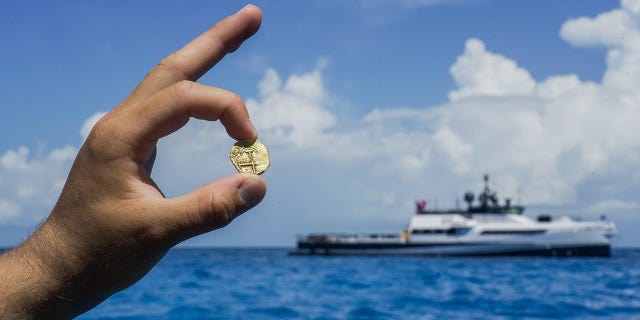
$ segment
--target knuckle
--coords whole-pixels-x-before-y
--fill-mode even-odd
[[[160,61],[158,63],[153,69],[152,71],[156,71],[163,72],[163,71],[174,72],[179,69],[176,64],[177,56],[175,52],[167,56]]]
[[[181,100],[189,98],[189,97],[192,93],[196,84],[195,82],[187,80],[181,80],[176,83],[171,87],[172,93],[177,99]]]
[[[217,194],[213,193],[209,195],[208,206],[208,211],[205,215],[206,219],[206,225],[215,228],[215,229],[224,227],[228,225],[233,219],[236,211],[236,207],[233,202],[226,198]]]
[[[229,92],[228,97],[229,101],[228,102],[229,105],[233,107],[242,106],[244,105],[244,101],[243,100],[238,94],[231,92]]]
[[[176,53],[172,53],[172,54],[166,57],[159,62],[147,75],[144,79],[153,78],[157,76],[164,78],[169,78],[173,82],[179,81],[188,78],[186,74],[182,70],[179,64],[177,63],[178,59]]]
[[[224,95],[223,106],[225,110],[227,110],[237,108],[243,108],[244,106],[244,102],[242,98],[237,94],[232,92],[228,92]]]
[[[111,146],[113,141],[112,137],[114,130],[112,122],[106,115],[96,123],[93,127],[87,138],[85,143],[91,154],[96,155],[105,155],[109,153],[109,146]]]
[[[167,56],[160,61],[158,63],[155,67],[154,70],[171,70],[175,69],[174,65],[175,57],[176,56],[175,52]]]
[[[110,130],[111,123],[109,118],[110,117],[106,116],[96,122],[91,131],[89,137],[96,139],[102,138],[107,135]]]

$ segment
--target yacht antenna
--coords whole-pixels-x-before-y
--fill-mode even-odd
[[[488,183],[489,178],[488,174],[484,174],[483,178],[484,182],[484,187],[483,191],[479,196],[480,204],[483,209],[486,209],[488,206],[488,202],[490,201],[491,195]]]
[[[474,199],[474,193],[472,192],[466,192],[464,195],[464,200],[467,204],[468,210],[470,211],[472,207]]]

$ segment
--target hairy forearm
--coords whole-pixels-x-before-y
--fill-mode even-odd
[[[2,301],[0,308],[0,317],[4,319],[34,319],[38,318],[38,310],[43,309],[47,305],[50,298],[50,292],[55,290],[55,282],[49,274],[48,268],[42,264],[42,257],[40,257],[33,238],[37,238],[36,233],[24,243],[3,255],[0,259],[0,301]]]
[[[6,253],[0,257],[0,319],[32,319],[73,317],[73,312],[69,309],[71,300],[65,296],[68,286],[67,281],[74,277],[81,265],[75,265],[77,260],[68,248],[64,248],[55,231],[49,224],[45,223],[30,237],[23,244]]]
[[[165,253],[164,249],[152,250],[142,254],[137,244],[128,239],[121,239],[116,246],[105,246],[105,240],[97,234],[97,229],[83,234],[78,234],[56,224],[51,217],[41,227],[22,244],[0,257],[0,319],[70,319],[95,306],[114,293],[125,288],[143,276]],[[80,228],[90,230],[88,226],[83,228],[76,224],[76,231]],[[94,234],[90,239],[85,237]]]

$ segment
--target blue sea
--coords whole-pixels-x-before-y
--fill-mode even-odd
[[[287,249],[176,249],[171,251],[147,276],[134,286],[113,296],[78,319],[448,319],[640,319],[640,249],[615,249],[611,258],[421,258],[373,257],[311,257],[287,256]]]

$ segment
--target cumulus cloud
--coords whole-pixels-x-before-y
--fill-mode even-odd
[[[21,147],[16,150],[9,150],[0,156],[0,180],[7,183],[0,183],[0,224],[16,224],[31,225],[47,216],[54,204],[64,184],[66,177],[77,151],[75,147],[67,146],[62,148],[55,149],[47,154],[34,153],[26,147]]]
[[[621,2],[621,8],[599,14],[596,18],[584,17],[570,20],[564,23],[560,31],[560,36],[570,43],[576,46],[599,46],[607,49],[607,69],[603,77],[602,86],[608,90],[632,95],[637,94],[637,85],[640,81],[640,30],[639,25],[640,19],[639,4],[638,0],[626,0]]]
[[[75,146],[70,145],[53,149],[48,152],[37,150],[32,150],[26,147],[20,147],[15,150],[8,150],[0,155],[0,181],[9,183],[0,183],[0,224],[22,225],[29,226],[45,218],[52,209],[63,187],[78,150]],[[83,141],[98,120],[107,113],[98,112],[87,119],[80,129],[80,135]]]
[[[520,95],[530,95],[536,85],[528,71],[520,67],[513,61],[501,55],[493,53],[487,51],[483,42],[476,38],[470,39],[466,42],[464,54],[458,57],[455,63],[450,69],[452,75],[459,88],[449,93],[449,98],[453,101],[476,96],[497,96]]]
[[[261,130],[263,135],[272,137],[276,142],[302,148],[320,143],[323,133],[336,124],[336,119],[334,115],[323,107],[328,97],[323,85],[319,67],[312,72],[302,75],[294,75],[290,77],[283,83],[276,71],[272,69],[268,70],[259,85],[260,99],[249,98],[246,102],[247,108]]]
[[[617,199],[613,199],[611,200],[604,200],[597,203],[589,207],[588,210],[589,212],[602,213],[608,213],[608,212],[621,210],[622,211],[629,211],[636,210],[640,207],[637,202],[624,201]]]

